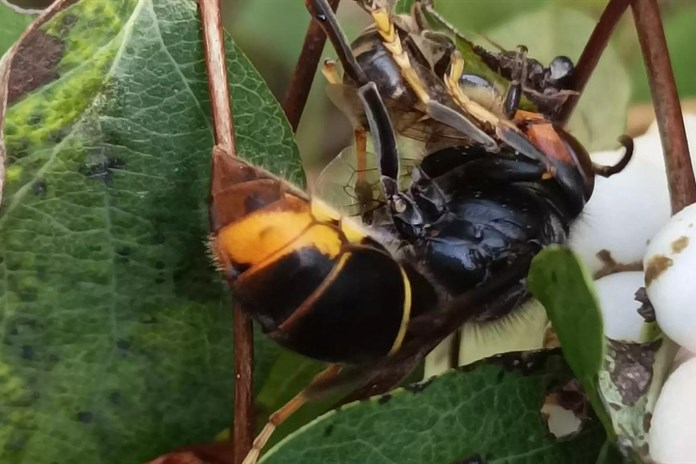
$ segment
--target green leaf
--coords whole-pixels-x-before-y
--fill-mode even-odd
[[[393,5],[392,10],[395,14],[409,14],[414,4],[415,4],[416,0],[396,0]]]
[[[581,431],[571,439],[555,441],[550,435],[540,411],[546,394],[566,384],[573,377],[558,352],[506,354],[367,401],[351,404],[323,416],[289,437],[274,448],[261,460],[265,464],[308,464],[332,462],[350,463],[395,463],[406,464],[472,462],[476,456],[486,462],[583,463],[594,462],[606,435],[594,420],[586,420]]]
[[[15,11],[2,2],[0,2],[0,57],[9,49],[35,17],[25,14],[21,14]]]
[[[601,368],[604,354],[603,321],[600,308],[591,286],[591,280],[571,250],[557,246],[545,248],[533,259],[529,274],[528,285],[533,294],[545,307],[560,341],[569,364],[579,378],[591,378],[597,374]]]
[[[11,89],[4,127],[8,167],[0,220],[0,450],[3,462],[15,464],[143,462],[182,444],[207,441],[231,422],[232,368],[231,312],[227,294],[207,256],[207,201],[212,140],[208,92],[196,3],[188,0],[82,0],[54,13],[29,36],[22,56],[14,56]],[[278,106],[248,60],[228,41],[229,71],[240,155],[296,182],[301,182],[301,168],[290,130]],[[258,339],[260,351],[270,342]]]
[[[568,127],[571,133],[579,139],[589,151],[604,150],[617,147],[617,137],[624,133],[627,108],[630,94],[630,81],[620,58],[610,44],[605,51],[582,96]],[[515,19],[487,32],[486,35],[506,49],[514,49],[519,43],[528,46],[529,56],[547,64],[556,56],[565,55],[577,61],[596,23],[591,17],[577,11],[553,5],[542,10],[516,17]]]
[[[677,348],[672,342],[664,339],[642,343],[631,343],[604,338],[602,316],[590,279],[579,261],[570,250],[559,247],[550,247],[538,254],[533,260],[528,279],[529,289],[544,305],[561,344],[565,357],[586,391],[596,413],[604,423],[607,432],[627,459],[649,460],[647,445],[649,421],[645,421],[650,415]]]
[[[596,461],[596,464],[625,464],[625,460],[621,454],[611,441],[607,440],[604,444]]]
[[[542,303],[557,334],[565,356],[569,365],[582,384],[597,414],[605,425],[607,432],[611,434],[613,430],[598,394],[598,376],[604,362],[605,345],[602,314],[596,297],[592,288],[591,279],[580,262],[569,249],[558,246],[552,246],[545,249],[534,258],[531,265],[528,280],[528,286],[533,295]]]
[[[281,407],[307,386],[318,373],[327,367],[324,364],[285,350],[283,350],[276,360],[261,390],[257,396],[254,404],[257,421],[258,430],[265,425],[269,415]],[[274,432],[267,446],[272,446],[286,436],[325,412],[336,402],[339,398],[330,398],[326,400],[310,402],[295,413]]]

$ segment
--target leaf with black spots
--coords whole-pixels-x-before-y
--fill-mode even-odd
[[[209,97],[196,3],[188,0],[59,0],[32,28],[6,62],[11,71],[2,84],[9,102],[1,130],[8,159],[0,218],[0,454],[7,463],[104,462],[142,462],[184,444],[209,441],[231,422],[233,373],[230,304],[227,290],[209,261],[206,243],[208,231],[207,208],[212,140]],[[282,112],[249,61],[228,41],[228,65],[240,156],[301,184],[302,180],[298,154]],[[271,342],[259,336],[257,356],[261,366]]]

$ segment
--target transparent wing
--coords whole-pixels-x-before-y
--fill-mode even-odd
[[[360,218],[364,224],[372,224],[372,218],[386,205],[380,184],[380,177],[375,161],[372,144],[368,139],[367,156],[365,169],[359,170],[357,166],[357,158],[354,146],[350,146],[341,151],[320,173],[313,185],[313,193],[327,202],[347,216]],[[405,189],[409,187],[412,170],[419,162],[424,151],[422,143],[404,138],[399,138],[399,149],[402,154],[400,169],[400,188]]]
[[[466,145],[471,142],[467,136],[456,130],[431,119],[418,105],[408,106],[401,101],[387,98],[385,101],[397,133],[400,137],[412,139],[418,142],[424,142],[430,150],[446,146]],[[366,127],[367,125],[361,105],[354,87],[341,84],[328,84],[326,90],[329,98],[349,119],[353,127]],[[441,89],[430,89],[435,97],[442,101],[447,101],[450,97]]]
[[[382,201],[379,183],[379,174],[375,165],[373,153],[368,153],[366,169],[359,171],[356,166],[356,155],[354,146],[349,146],[340,152],[321,172],[314,185],[313,193],[339,210],[345,215],[353,217],[359,217],[372,209],[378,208]]]

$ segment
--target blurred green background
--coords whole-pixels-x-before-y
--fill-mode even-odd
[[[279,100],[282,99],[302,43],[309,19],[303,0],[223,0],[224,25],[260,71]],[[572,9],[596,21],[607,0],[435,0],[436,8],[465,33],[475,32],[481,34],[503,29],[517,18],[537,12]],[[310,179],[314,177],[320,168],[350,142],[351,130],[346,119],[333,106],[325,95],[323,77],[319,74],[315,79],[309,102],[297,133],[297,139]],[[661,0],[660,4],[680,95],[683,101],[696,96],[696,0]],[[610,44],[630,77],[630,96],[632,105],[649,102],[649,92],[645,72],[630,12],[622,20]],[[29,22],[28,17],[13,12],[0,2],[0,53],[4,52]],[[368,23],[369,17],[350,0],[342,0],[338,12],[339,19],[350,39],[355,38]],[[583,43],[587,37],[563,37],[573,31],[554,30],[552,24],[539,34],[549,34],[549,46],[552,50],[560,38]],[[43,0],[11,0],[35,9]],[[641,106],[639,118],[649,118],[649,110]],[[323,56],[333,57],[332,49],[326,46]],[[530,56],[537,56],[534,49],[530,47]]]

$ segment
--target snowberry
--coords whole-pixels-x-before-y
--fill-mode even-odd
[[[670,338],[691,352],[696,352],[696,204],[692,204],[673,216],[661,230],[654,236],[647,249],[644,260],[646,290],[654,309],[659,326]]]
[[[622,272],[603,277],[595,282],[595,289],[598,297],[604,320],[604,332],[607,337],[617,340],[636,342],[645,342],[645,334],[642,334],[645,324],[644,318],[637,311],[643,304],[635,299],[635,294],[638,289],[644,286],[644,276],[642,272]]]
[[[629,265],[641,262],[649,241],[669,218],[671,211],[662,148],[656,124],[652,125],[644,135],[636,138],[633,159],[623,171],[609,178],[596,177],[594,192],[580,217],[571,229],[569,244],[593,274],[612,264]],[[696,162],[696,115],[684,115],[684,122],[692,154],[692,160]],[[615,164],[623,154],[622,150],[599,152],[591,155],[593,162],[608,165]]]
[[[671,371],[674,371],[678,367],[687,361],[695,357],[696,357],[696,354],[693,353],[682,347],[680,347],[675,356],[672,362]]]
[[[696,399],[694,392],[694,385],[696,385],[696,359],[692,358],[681,365],[669,376],[661,391],[654,408],[649,435],[649,446],[651,457],[659,464],[682,464],[693,463],[696,458]]]

